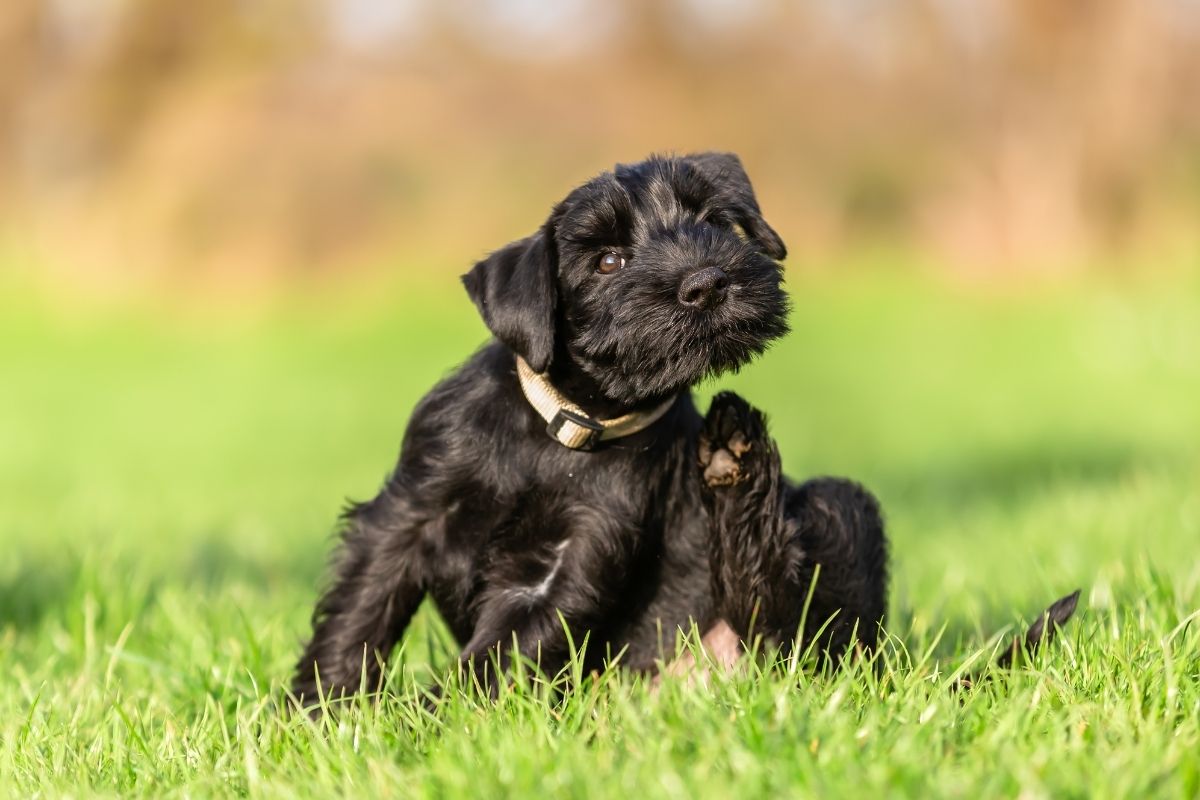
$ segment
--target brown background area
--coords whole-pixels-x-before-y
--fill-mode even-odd
[[[805,3],[717,0],[514,2],[338,0],[7,0],[0,9],[0,226],[7,249],[45,285],[108,293],[206,286],[260,290],[343,274],[460,269],[478,254],[527,232],[571,185],[612,164],[660,151],[718,148],[742,153],[770,218],[791,246],[795,262],[818,265],[881,244],[961,274],[1003,276],[1098,268],[1131,269],[1195,258],[1200,197],[1200,3],[1183,0],[980,0],[827,0]]]

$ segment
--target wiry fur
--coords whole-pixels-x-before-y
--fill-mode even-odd
[[[734,397],[719,398],[710,414],[703,453],[697,449],[703,424],[688,388],[705,376],[739,368],[786,331],[787,300],[781,286],[784,244],[763,218],[743,168],[735,155],[709,153],[619,166],[572,191],[537,232],[494,253],[463,277],[467,290],[495,338],[428,394],[411,416],[398,464],[378,497],[348,512],[334,580],[315,608],[313,635],[298,663],[293,689],[306,704],[315,701],[319,684],[326,695],[378,688],[383,664],[423,598],[430,595],[462,647],[462,664],[487,682],[490,660],[503,662],[515,637],[520,651],[553,672],[569,654],[560,614],[578,642],[588,633],[587,666],[601,669],[619,651],[624,665],[647,671],[673,650],[675,633],[726,616],[739,635],[748,636],[756,608],[766,631],[784,643],[796,633],[816,564],[822,569],[808,618],[817,625],[835,617],[824,645],[844,648],[854,627],[869,645],[884,612],[884,543],[878,509],[871,497],[852,484],[828,481],[792,486],[780,478],[775,450],[757,416]],[[567,449],[546,434],[546,424],[522,397],[513,356],[520,355],[591,415],[604,419],[675,398],[667,414],[645,430],[585,452]],[[728,445],[728,421],[753,445],[742,464],[745,482],[713,488],[704,479],[714,451]],[[704,284],[704,304],[691,303],[681,286],[715,267],[725,276],[720,285]],[[619,252],[627,266],[611,274],[597,272],[602,253]]]
[[[699,455],[706,487],[702,494],[714,534],[709,541],[715,613],[740,633],[757,632],[787,651],[798,633],[805,643],[817,637],[825,653],[841,654],[852,641],[873,649],[886,608],[887,548],[880,511],[874,497],[851,481],[827,478],[813,479],[797,486],[781,475],[778,449],[766,433],[765,418],[735,394],[723,393],[714,398],[700,438]],[[797,625],[806,604],[802,631]]]

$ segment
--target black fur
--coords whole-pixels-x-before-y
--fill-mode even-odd
[[[700,437],[699,456],[705,490],[701,492],[712,528],[710,559],[714,611],[741,634],[758,633],[787,651],[798,633],[806,643],[817,636],[823,652],[840,655],[852,641],[873,649],[886,608],[887,548],[881,515],[875,498],[855,482],[829,478],[814,479],[797,486],[781,475],[778,449],[766,433],[765,417],[736,395],[724,392],[714,398]],[[802,632],[798,624],[805,609]]]
[[[462,646],[462,663],[484,679],[492,658],[503,664],[512,641],[550,673],[568,658],[568,642],[560,614],[578,643],[588,633],[587,666],[601,669],[619,651],[623,665],[647,671],[674,648],[676,631],[727,617],[741,636],[751,635],[751,622],[786,646],[798,629],[816,564],[821,572],[808,613],[807,633],[826,623],[823,646],[843,649],[857,626],[859,641],[871,645],[884,612],[885,546],[877,505],[854,484],[825,480],[793,487],[780,477],[777,455],[759,416],[733,395],[717,399],[706,424],[693,405],[689,387],[705,376],[739,368],[786,331],[787,298],[781,287],[784,243],[765,221],[737,156],[708,153],[619,166],[572,191],[536,234],[496,251],[463,277],[467,290],[495,338],[426,396],[411,416],[398,464],[379,496],[347,513],[335,580],[316,606],[313,636],[298,663],[293,693],[310,704],[318,695],[378,689],[381,668],[424,596],[431,597]],[[567,449],[547,435],[545,423],[521,395],[513,355],[519,354],[590,414],[603,419],[675,399],[668,412],[652,427],[585,452]],[[713,488],[704,477],[736,428],[747,443],[736,482]],[[596,267],[606,251],[625,258],[625,267],[606,275]]]

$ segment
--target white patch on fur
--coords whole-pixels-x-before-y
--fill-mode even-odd
[[[536,602],[545,598],[548,594],[550,589],[562,566],[565,552],[571,541],[568,537],[554,546],[555,558],[553,563],[544,578],[536,584],[526,587],[521,587],[510,590],[511,594],[515,597],[524,599],[529,602]]]

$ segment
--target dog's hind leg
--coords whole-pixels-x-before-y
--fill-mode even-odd
[[[291,691],[304,707],[314,707],[320,696],[335,700],[362,690],[370,692],[379,690],[384,663],[421,603],[425,593],[407,534],[412,530],[411,515],[396,507],[401,504],[385,492],[375,501],[355,507],[348,514],[334,581],[320,598],[313,616],[313,635],[297,664]]]
[[[789,651],[800,634],[804,644],[817,638],[822,652],[836,659],[853,640],[868,650],[875,646],[886,605],[886,544],[881,516],[875,499],[857,484],[844,480],[818,479],[793,487],[781,475],[778,450],[768,435],[763,415],[733,393],[722,393],[713,399],[698,445],[704,500],[711,524],[710,555],[715,613],[744,638],[760,635]]]
[[[804,618],[803,640],[805,644],[816,640],[825,654],[837,658],[853,643],[869,651],[876,646],[887,605],[887,546],[882,517],[876,499],[858,483],[842,479],[817,478],[790,489],[786,501],[786,512],[795,523],[803,556],[800,568],[800,583],[808,606]],[[791,630],[796,630],[797,616],[793,620]]]

